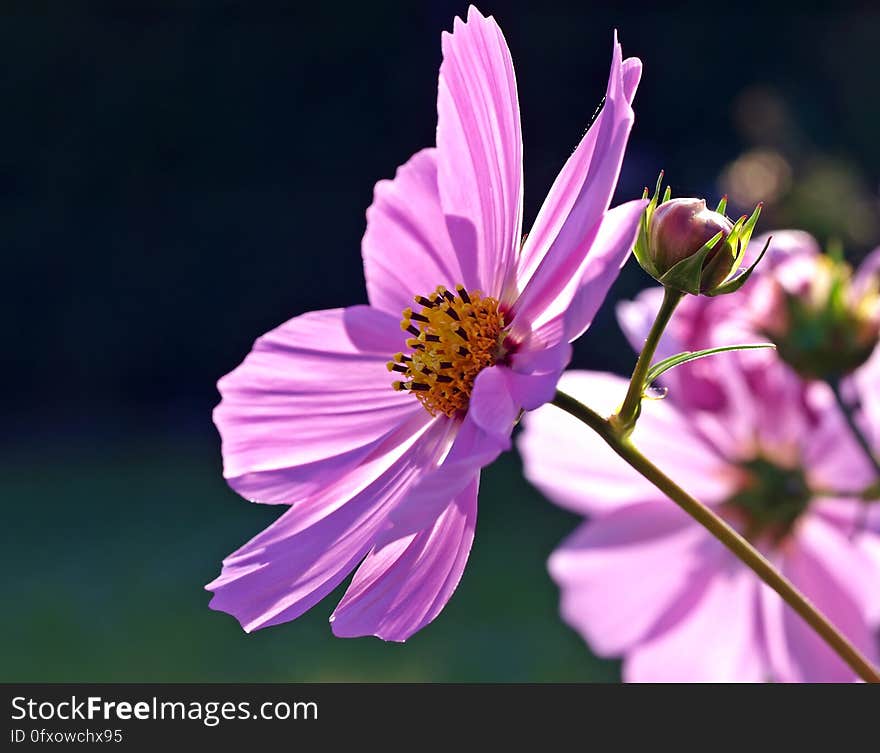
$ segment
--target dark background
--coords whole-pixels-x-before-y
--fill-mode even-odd
[[[209,611],[202,585],[216,575],[221,559],[279,513],[246,503],[227,489],[220,475],[219,443],[210,420],[217,378],[240,362],[256,336],[297,313],[365,302],[359,247],[373,185],[433,139],[440,34],[467,5],[460,2],[318,4],[179,2],[0,2],[0,235],[2,239],[0,487],[4,517],[0,679],[9,681],[614,680],[618,665],[594,658],[557,617],[555,589],[544,571],[545,558],[577,521],[546,503],[521,480],[517,457],[508,456],[485,473],[476,544],[460,588],[440,618],[405,645],[332,639],[326,620],[336,600],[332,596],[299,621],[246,636],[230,616]],[[760,199],[768,201],[762,229],[794,224],[843,243],[854,261],[880,241],[877,67],[880,15],[870,4],[836,4],[834,14],[764,2],[756,9],[551,2],[480,4],[504,29],[517,70],[525,143],[526,227],[599,102],[607,80],[613,28],[618,27],[625,54],[641,56],[646,67],[635,107],[637,118],[616,199],[634,198],[664,168],[676,194],[730,195],[735,212]],[[626,371],[634,358],[619,336],[610,301],[576,351],[576,366]],[[612,299],[630,296],[649,282],[633,261],[613,290]]]

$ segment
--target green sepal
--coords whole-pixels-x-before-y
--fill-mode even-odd
[[[732,293],[737,291],[743,286],[765,254],[769,247],[772,236],[770,236],[758,257],[752,265],[744,272],[738,276],[728,280],[719,286],[705,293],[705,295],[712,297]]]
[[[639,229],[633,249],[633,253],[641,267],[650,275],[656,279],[659,273],[648,251],[648,230],[652,215],[659,203],[661,203],[660,194],[664,174],[662,170],[659,174],[654,193],[640,220]],[[642,199],[648,198],[647,186],[643,193]]]
[[[655,186],[655,191],[653,197],[653,199],[655,206],[658,204],[668,200],[668,197],[661,199],[660,196],[660,191],[665,173],[662,169],[658,175],[658,179]],[[667,193],[669,189],[667,186]]]
[[[747,245],[751,238],[752,233],[763,209],[763,202],[757,204],[751,216],[747,219],[742,227],[742,231],[740,237],[743,243]]]
[[[741,253],[734,267],[731,271],[731,276],[737,271],[745,255],[745,251],[751,239],[752,234],[763,208],[763,203],[759,203],[749,218],[741,225],[739,230],[735,237]]]
[[[686,351],[662,360],[651,367],[646,377],[646,386],[670,369],[688,362],[725,352],[768,348],[775,349],[775,345],[771,343],[761,343],[757,344],[743,344],[719,347],[697,351]]]
[[[633,254],[642,268],[650,275],[656,278],[657,274],[656,268],[648,253],[648,223],[652,208],[650,203],[642,214],[640,221],[638,233],[633,248]]]
[[[709,296],[722,294],[715,292],[724,288],[724,292],[732,292],[742,286],[746,280],[741,280],[738,287],[729,290],[724,286],[740,278],[735,276],[742,263],[755,226],[760,215],[763,205],[759,203],[750,217],[744,215],[737,220],[727,240],[734,248],[734,259],[725,281],[713,290],[704,292]],[[722,200],[726,205],[726,197]]]
[[[726,194],[719,202],[715,210],[718,213],[723,215],[726,214],[726,210],[728,202],[728,198]]]
[[[721,240],[724,232],[719,231],[693,255],[678,262],[657,280],[665,287],[699,296],[701,290],[701,284],[703,268],[703,264],[708,254]]]

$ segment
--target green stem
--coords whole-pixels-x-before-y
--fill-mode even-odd
[[[645,382],[659,341],[677,306],[684,296],[681,292],[664,287],[664,294],[661,306],[636,363],[625,399],[615,418],[620,431],[625,435],[631,433],[638,417],[642,400],[646,386]]]
[[[827,381],[831,388],[837,403],[850,429],[861,449],[879,477],[880,477],[880,462],[873,452],[870,443],[856,422],[852,408],[845,400],[842,394],[840,380],[832,379]]]
[[[846,402],[843,396],[839,379],[829,379],[827,382],[831,388],[837,403],[854,437],[880,480],[880,462],[873,452],[870,443],[856,422],[854,412],[851,405]],[[860,511],[857,515],[851,532],[853,536],[867,526],[869,500],[863,499]]]
[[[608,445],[634,469],[672,500],[720,541],[807,622],[807,623],[844,662],[865,682],[880,683],[880,673],[870,663],[793,584],[782,575],[743,537],[710,509],[691,496],[667,476],[640,452],[620,429],[574,398],[558,390],[553,404],[575,417],[597,432]]]

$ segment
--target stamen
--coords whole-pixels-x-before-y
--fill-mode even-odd
[[[467,409],[474,381],[481,370],[494,364],[505,355],[505,321],[495,298],[484,298],[479,291],[468,292],[462,285],[456,285],[456,294],[439,285],[429,296],[417,295],[413,300],[423,308],[419,312],[404,309],[401,329],[410,335],[406,340],[410,354],[397,353],[387,365],[389,370],[403,375],[403,379],[392,384],[396,391],[411,391],[432,415],[443,414],[452,418]]]

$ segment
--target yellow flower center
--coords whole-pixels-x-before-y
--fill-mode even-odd
[[[451,417],[467,409],[474,381],[481,370],[494,364],[507,353],[503,345],[505,321],[496,299],[484,296],[478,291],[468,292],[459,284],[455,294],[440,285],[430,296],[416,296],[414,300],[422,307],[420,311],[404,310],[400,328],[413,336],[405,341],[410,353],[397,353],[387,365],[388,369],[403,375],[400,381],[393,381],[393,389],[400,391],[411,391],[431,415],[444,414]]]

